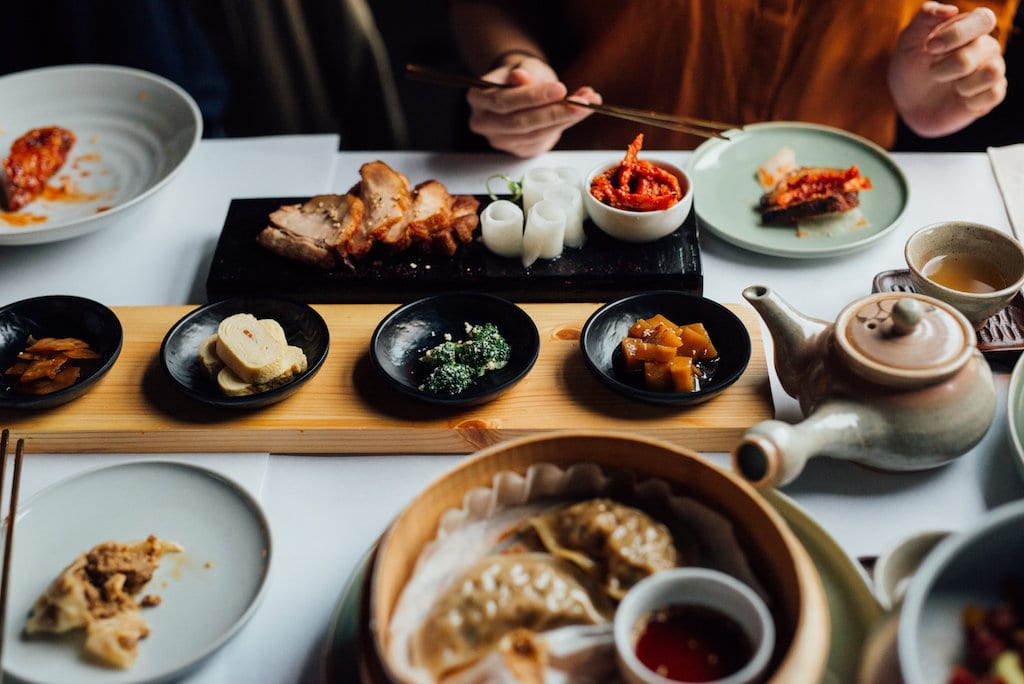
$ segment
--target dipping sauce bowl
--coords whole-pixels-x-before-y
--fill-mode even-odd
[[[976,328],[982,327],[988,318],[1005,308],[1024,284],[1024,246],[1010,235],[1000,230],[986,225],[961,221],[948,221],[930,225],[914,233],[906,242],[904,253],[914,287],[917,292],[940,299],[961,311]]]
[[[687,567],[657,572],[638,583],[626,594],[617,609],[614,624],[614,636],[619,668],[624,678],[632,684],[671,684],[705,682],[716,684],[744,684],[756,681],[764,674],[774,648],[775,632],[773,619],[765,603],[749,586],[727,574],[707,568]]]

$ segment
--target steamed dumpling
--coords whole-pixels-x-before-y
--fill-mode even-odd
[[[436,600],[425,620],[414,635],[411,644],[413,663],[427,669],[437,679],[472,664],[493,650],[505,636],[519,629],[540,632],[568,625],[604,623],[609,620],[609,611],[600,598],[596,600],[582,583],[577,571],[569,564],[548,554],[517,553],[484,557]]]
[[[634,584],[657,571],[674,567],[679,564],[678,553],[671,534],[667,527],[642,511],[605,498],[596,498],[549,511],[530,518],[526,524],[534,530],[543,545],[549,552],[570,562],[583,570],[601,584],[608,595],[615,599],[621,599]]]

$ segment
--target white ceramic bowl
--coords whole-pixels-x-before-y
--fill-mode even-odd
[[[775,645],[775,632],[773,620],[765,603],[750,587],[729,575],[712,569],[693,567],[682,567],[658,572],[637,583],[626,595],[617,607],[614,623],[614,638],[621,674],[632,684],[679,684],[679,680],[664,677],[645,666],[635,654],[638,624],[653,611],[675,605],[703,607],[718,611],[737,623],[753,644],[753,654],[744,666],[729,676],[715,680],[710,684],[745,684],[759,680],[770,660]]]
[[[900,667],[906,684],[929,684],[946,681],[954,664],[965,660],[965,649],[961,612],[969,603],[990,610],[1003,596],[1003,584],[1008,578],[1024,581],[1024,544],[1020,533],[1024,522],[1024,501],[1015,501],[988,512],[979,523],[968,530],[949,536],[929,553],[908,586],[901,611],[898,632],[898,647]]]
[[[0,77],[0,96],[3,118],[0,128],[0,158],[7,156],[14,140],[35,127],[57,125],[71,130],[77,139],[57,177],[67,177],[75,190],[74,201],[49,201],[40,197],[12,216],[31,214],[33,221],[26,226],[11,222],[11,218],[0,214],[0,246],[51,242],[81,236],[123,221],[129,213],[134,213],[174,178],[197,147],[203,131],[200,109],[187,92],[169,80],[138,69],[103,65],[71,65],[35,69]]]
[[[614,208],[599,201],[590,193],[589,188],[594,177],[620,164],[621,159],[601,163],[592,169],[586,177],[583,193],[584,206],[590,218],[597,227],[612,237],[629,242],[651,242],[669,235],[682,225],[692,209],[693,201],[693,183],[689,176],[679,167],[667,161],[649,158],[643,158],[679,178],[681,187],[684,191],[683,197],[668,209],[653,211],[632,211]]]
[[[914,287],[917,292],[942,300],[960,310],[975,327],[981,327],[987,318],[997,313],[1009,303],[1024,284],[1024,247],[1008,233],[986,225],[962,221],[947,221],[930,225],[914,233],[906,242],[904,253]],[[992,292],[967,292],[940,284],[925,275],[925,267],[930,261],[939,256],[955,257],[960,256],[977,258],[988,265],[1007,285]]]

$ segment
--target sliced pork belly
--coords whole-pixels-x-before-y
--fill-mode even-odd
[[[256,238],[261,245],[281,255],[328,269],[342,263],[350,267],[371,253],[378,244],[389,252],[398,252],[414,245],[426,253],[453,255],[461,243],[471,242],[479,222],[477,211],[480,202],[468,195],[451,195],[443,184],[435,180],[428,180],[411,189],[408,178],[380,161],[365,163],[360,169],[360,179],[345,195],[322,195],[314,197],[302,205],[283,206],[269,216],[269,224]]]
[[[447,229],[452,219],[451,207],[454,200],[444,185],[435,180],[429,180],[417,185],[413,192],[413,201],[408,228],[410,234],[414,242],[429,241],[435,232]]]
[[[358,198],[348,195],[320,195],[312,198],[302,205],[285,205],[269,215],[269,224],[257,237],[259,244],[282,256],[325,268],[331,268],[336,265],[336,257],[339,246],[345,244],[346,234],[354,230],[350,209],[355,202],[362,203]]]
[[[452,209],[452,227],[457,235],[460,242],[465,243],[472,241],[474,233],[479,223],[478,209],[479,201],[471,195],[459,195],[454,197],[454,201]]]
[[[360,169],[360,194],[366,209],[365,217],[366,233],[370,239],[377,241],[394,250],[401,250],[409,245],[408,227],[412,198],[408,179],[381,161],[365,163]]]

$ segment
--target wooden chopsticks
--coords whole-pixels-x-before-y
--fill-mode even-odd
[[[3,638],[5,629],[7,610],[8,580],[11,561],[13,538],[18,502],[24,446],[24,439],[17,439],[13,472],[3,556],[2,567],[0,571],[0,683],[3,678],[2,658],[3,646]],[[5,490],[6,471],[9,441],[9,429],[4,429],[0,435],[0,495]]]
[[[613,105],[587,103],[567,97],[562,101],[575,106],[587,108],[604,115],[675,131],[711,138],[729,139],[725,134],[728,130],[741,129],[742,126],[703,119],[699,119]],[[456,73],[446,72],[415,64],[407,64],[405,68],[406,75],[415,80],[445,87],[486,89],[493,88],[505,89],[513,86],[508,84],[498,83]]]

